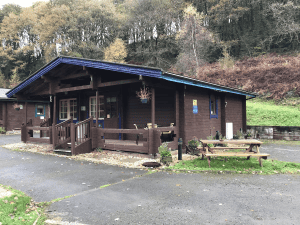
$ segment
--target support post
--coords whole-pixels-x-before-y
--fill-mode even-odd
[[[56,144],[56,140],[57,136],[55,127],[56,123],[56,95],[54,95],[53,102],[53,115],[52,130],[52,135],[53,149],[55,149]]]
[[[7,102],[3,102],[3,110],[2,108],[3,112],[2,110],[3,120],[3,127],[4,125],[6,132],[8,130],[7,125]]]
[[[175,99],[175,121],[176,119],[175,124],[176,128],[179,132],[179,119],[180,121],[179,112],[179,92],[180,91],[176,90]],[[178,131],[177,133],[179,133]]]
[[[71,151],[72,155],[75,155],[75,125],[72,121],[70,125],[71,130],[70,134],[71,138]]]
[[[27,105],[28,105],[26,100],[25,105],[25,123],[27,126]]]
[[[152,128],[154,128],[155,120],[155,89],[156,88],[152,87],[152,91],[150,92],[152,92],[151,101],[151,118]]]
[[[98,104],[99,106],[99,93],[97,89],[96,94],[96,127],[97,129],[99,125],[98,122],[99,124],[98,119],[99,111],[98,106],[99,108]]]

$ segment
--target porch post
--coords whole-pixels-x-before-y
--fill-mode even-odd
[[[98,109],[99,99],[98,101],[99,95],[98,89],[96,92],[96,128],[98,128],[98,113],[99,115]]]
[[[52,130],[52,139],[53,149],[55,149],[56,143],[56,131],[55,127],[56,123],[56,95],[54,95],[53,104],[53,115]]]
[[[25,125],[27,125],[27,100],[25,103]]]
[[[179,94],[178,90],[176,90],[175,99],[175,125],[177,130],[179,131]]]
[[[151,100],[152,98],[151,105],[151,118],[152,128],[154,128],[155,120],[155,89],[156,88],[152,87],[152,93]]]

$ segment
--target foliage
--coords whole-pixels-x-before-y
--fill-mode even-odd
[[[6,133],[6,131],[5,127],[0,127],[0,133]]]
[[[260,167],[259,163],[257,158],[251,157],[250,160],[247,160],[246,157],[227,157],[227,161],[225,161],[225,157],[211,157],[211,168],[209,168],[207,160],[202,160],[199,158],[193,160],[187,161],[182,161],[175,165],[170,167],[170,169],[180,169],[200,171],[208,171],[206,170],[215,171],[230,171],[238,173],[253,174],[273,174],[284,173],[286,174],[299,173],[300,163],[294,163],[268,159],[269,160],[263,160],[263,167]]]
[[[192,5],[188,5],[183,12],[183,20],[181,24],[181,30],[177,34],[176,38],[180,47],[181,51],[177,58],[177,62],[174,66],[174,69],[180,73],[184,73],[193,76],[195,75],[197,70],[206,60],[206,46],[209,45],[209,42],[214,42],[214,38],[212,33],[207,30],[203,25],[204,16],[196,11],[196,9]]]
[[[140,89],[141,90],[136,93],[138,98],[143,99],[149,99],[147,100],[151,99],[151,92],[148,87],[143,86],[145,87],[144,88],[140,88]]]
[[[44,215],[44,210],[40,207],[32,202],[30,197],[27,196],[23,193],[19,191],[13,189],[9,187],[7,187],[0,185],[4,188],[12,192],[14,194],[9,197],[2,198],[0,202],[0,220],[3,225],[6,224],[43,224],[46,218]]]
[[[168,144],[166,143],[162,143],[162,145],[158,148],[160,156],[163,157],[168,157],[172,156],[170,151],[168,149]]]
[[[116,39],[109,47],[107,47],[104,51],[104,60],[114,62],[122,63],[126,62],[124,60],[127,56],[127,51],[124,43],[121,39],[117,38]]]
[[[3,73],[2,74],[0,69],[0,88],[7,88],[7,82]]]
[[[247,125],[258,126],[299,126],[299,122],[300,118],[299,111],[300,107],[299,103],[295,103],[297,99],[292,101],[295,104],[287,105],[285,101],[278,102],[270,100],[269,101],[262,99],[247,100]]]
[[[200,143],[197,139],[193,139],[189,141],[188,140],[188,145],[192,147],[197,148],[200,144]]]
[[[10,84],[10,86],[8,87],[13,88],[19,84],[20,82],[19,76],[16,69],[15,69],[11,78],[9,82]]]

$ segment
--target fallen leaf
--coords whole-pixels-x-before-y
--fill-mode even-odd
[[[181,186],[183,185],[177,184],[175,185],[177,186]]]

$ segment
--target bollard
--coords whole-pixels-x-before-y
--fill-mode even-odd
[[[179,138],[178,141],[178,160],[182,160],[182,138]]]

